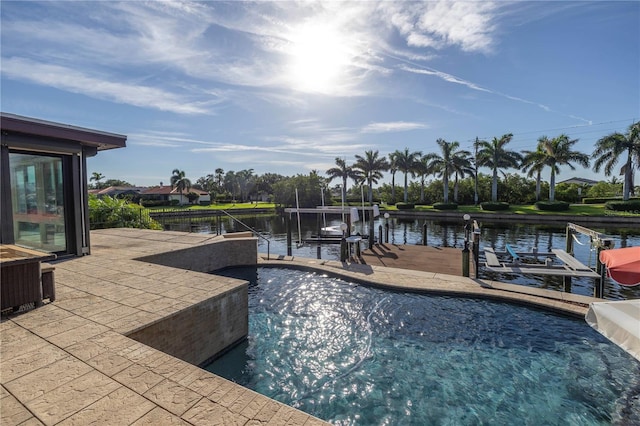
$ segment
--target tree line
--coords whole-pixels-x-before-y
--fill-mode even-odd
[[[314,169],[307,175],[288,177],[272,173],[254,175],[253,169],[226,171],[218,167],[213,173],[199,178],[193,184],[180,169],[173,170],[170,183],[182,193],[193,187],[209,192],[215,200],[260,201],[272,201],[282,205],[295,205],[294,187],[298,189],[300,205],[311,206],[330,201],[329,186],[335,179],[343,200],[356,197],[366,188],[368,201],[380,200],[392,204],[400,201],[395,191],[402,189],[402,202],[432,203],[438,201],[449,203],[451,194],[454,202],[478,204],[482,200],[501,201],[523,204],[541,199],[543,188],[548,194],[548,200],[575,198],[576,194],[567,193],[567,188],[557,191],[556,178],[561,166],[567,166],[574,171],[577,165],[587,168],[591,166],[596,173],[602,170],[608,178],[618,172],[622,177],[622,198],[627,201],[635,192],[633,186],[635,169],[640,169],[640,122],[635,122],[623,133],[615,132],[598,140],[591,154],[576,151],[573,146],[579,141],[564,134],[551,138],[543,136],[538,139],[536,150],[519,152],[507,149],[514,135],[509,133],[488,141],[476,139],[473,144],[473,152],[462,149],[457,141],[436,140],[438,152],[411,151],[407,148],[383,155],[377,150],[368,150],[362,155],[355,155],[353,163],[349,164],[345,158],[335,157],[335,165],[322,174]],[[614,176],[610,183],[604,182],[589,189],[591,196],[599,196],[621,185]],[[386,173],[390,173],[391,183],[375,188]],[[399,172],[403,179],[401,186],[396,186],[396,176]],[[488,176],[478,171],[481,167],[491,171]],[[507,173],[511,168],[526,175]],[[542,179],[543,173],[550,173],[548,182]],[[533,191],[536,200],[529,200]],[[348,188],[349,181],[353,182],[352,189]],[[434,190],[440,186],[439,194]],[[616,168],[622,162],[621,169]]]

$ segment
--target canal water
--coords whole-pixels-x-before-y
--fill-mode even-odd
[[[507,243],[517,251],[531,251],[534,247],[540,252],[548,252],[552,249],[566,249],[566,222],[554,224],[537,224],[505,221],[497,222],[479,221],[481,232],[481,247],[491,247],[498,251],[504,251]],[[385,227],[389,225],[389,242],[393,244],[422,244],[426,224],[426,241],[429,246],[463,248],[464,242],[464,223],[462,218],[458,221],[440,221],[411,218],[378,218],[374,223],[375,237],[379,238],[381,228],[384,239]],[[227,217],[219,225],[223,233],[247,230],[246,225],[259,232],[264,237],[258,238],[258,250],[262,253],[269,251],[270,255],[287,255],[287,226],[285,215],[244,215],[238,217],[244,225]],[[318,244],[305,242],[317,234],[319,226],[340,225],[341,219],[326,218],[326,222],[311,215],[301,215],[299,229],[297,217],[291,217],[292,237],[292,255],[301,257],[337,260],[341,254],[339,244]],[[563,290],[562,278],[557,276],[543,276],[503,274],[484,272],[483,278],[547,289]],[[615,248],[640,246],[640,226],[628,227],[614,227],[589,225],[589,228],[609,236],[612,240]],[[640,286],[630,288],[621,286],[608,278],[605,284],[605,298],[614,300],[640,298]],[[574,256],[585,265],[595,268],[596,252],[591,248],[589,237],[578,235],[574,245]],[[215,233],[218,225],[214,219],[188,223],[165,223],[165,229],[205,233]],[[573,278],[572,283],[572,293],[593,296],[594,278]],[[359,222],[354,225],[353,231],[364,235],[369,233],[367,224]]]

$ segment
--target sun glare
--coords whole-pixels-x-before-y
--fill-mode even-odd
[[[329,26],[313,25],[306,25],[293,35],[292,40],[290,71],[291,83],[294,89],[310,92],[328,93],[333,91],[334,87],[340,83],[340,78],[344,75],[348,61],[348,56],[345,49],[345,44],[341,38],[340,34]]]

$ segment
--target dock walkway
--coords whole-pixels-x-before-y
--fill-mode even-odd
[[[354,262],[363,264],[420,271],[446,274],[458,276],[462,276],[462,248],[439,247],[416,245],[402,245],[386,243],[384,244],[375,244],[372,249],[363,250],[360,257]],[[475,273],[472,259],[470,262],[470,275],[474,277]]]

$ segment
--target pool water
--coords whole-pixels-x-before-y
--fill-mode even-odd
[[[249,335],[246,341],[206,368],[265,395],[335,424],[345,425],[446,424],[640,424],[640,363],[590,328],[584,321],[530,308],[484,300],[391,292],[358,285],[315,273],[273,268],[248,269],[253,279],[249,289]]]

